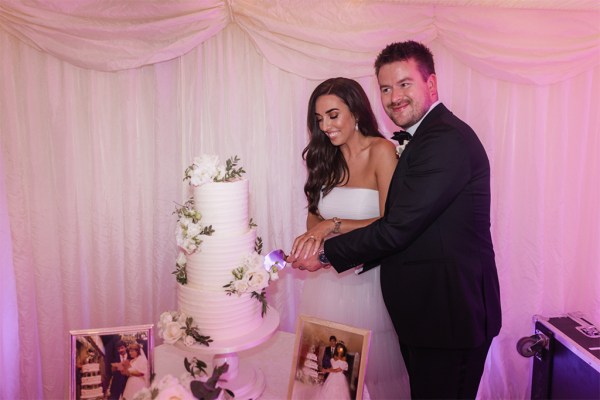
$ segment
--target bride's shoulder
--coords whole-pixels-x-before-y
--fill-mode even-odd
[[[370,164],[378,171],[384,170],[393,171],[397,164],[397,157],[395,145],[389,140],[378,136],[372,143],[371,150],[369,155],[370,159]]]
[[[371,144],[371,149],[372,155],[377,156],[388,156],[390,155],[395,157],[395,145],[389,140],[385,138],[381,137],[373,137]]]

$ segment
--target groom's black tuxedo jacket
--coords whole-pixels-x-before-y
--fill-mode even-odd
[[[490,171],[488,158],[479,139],[470,127],[451,113],[443,104],[437,104],[424,119],[402,153],[391,181],[383,217],[368,226],[325,241],[325,254],[339,273],[362,263],[380,262],[382,293],[400,341],[406,345],[440,348],[466,348],[478,346],[498,334],[501,324],[501,316],[499,286],[490,231]]]

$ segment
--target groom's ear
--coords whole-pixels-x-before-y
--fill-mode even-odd
[[[430,97],[435,100],[439,99],[438,98],[437,83],[437,76],[434,74],[430,74],[428,78],[426,83]]]

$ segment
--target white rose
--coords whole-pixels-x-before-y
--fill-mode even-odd
[[[196,340],[190,335],[185,335],[183,338],[183,342],[186,346],[190,347],[196,344]]]
[[[249,291],[255,291],[260,292],[264,288],[266,288],[269,284],[269,273],[263,269],[257,269],[259,270],[249,271],[247,274],[248,283],[249,287]]]
[[[248,282],[245,279],[241,280],[234,280],[232,286],[234,290],[240,297],[242,293],[243,293],[247,292],[249,287]]]
[[[270,276],[270,280],[273,281],[277,281],[279,278],[278,272],[276,269],[275,271],[271,271]]]
[[[154,387],[160,390],[162,390],[166,388],[174,385],[179,384],[179,383],[178,379],[173,376],[169,374],[167,374],[156,383],[151,386]]]
[[[173,344],[179,340],[183,336],[183,331],[179,322],[169,322],[163,331],[163,338],[165,342],[169,344]]]
[[[196,400],[192,393],[179,383],[177,383],[165,388],[158,393],[156,400]]]
[[[158,328],[162,330],[166,327],[168,323],[173,322],[174,318],[171,312],[167,311],[168,312],[164,312],[160,315],[158,324]]]
[[[192,219],[188,217],[184,216],[181,216],[178,221],[178,223],[179,227],[183,230],[184,234],[186,232],[189,224],[192,223]]]
[[[199,224],[190,223],[187,227],[187,236],[191,238],[195,237],[195,236],[200,234],[202,230]]]

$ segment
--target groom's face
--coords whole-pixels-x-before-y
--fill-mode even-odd
[[[126,350],[125,346],[120,346],[119,348],[118,346],[118,351],[120,355],[124,355],[126,354]]]
[[[412,59],[402,61],[397,61],[383,65],[380,69],[377,77],[379,84],[382,104],[386,112],[395,124],[405,129],[415,124],[423,117],[430,107],[437,99],[437,83],[435,74],[432,74],[424,80],[418,67],[418,63]]]

